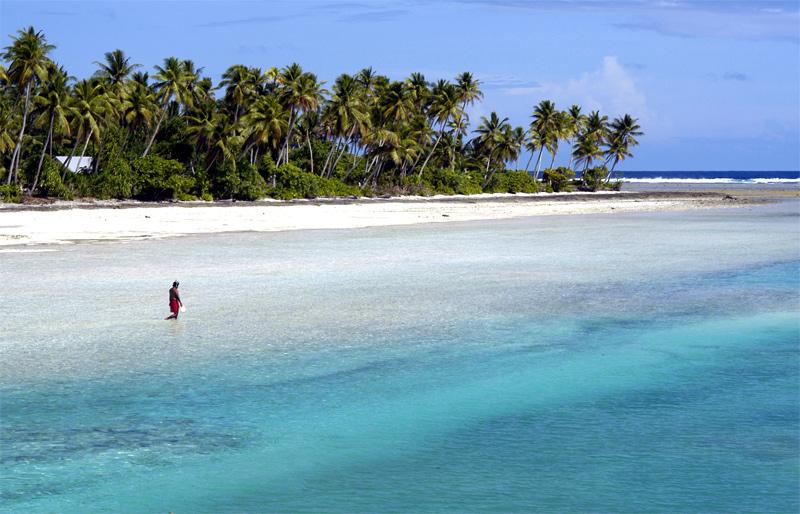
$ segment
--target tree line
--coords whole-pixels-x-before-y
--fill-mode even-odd
[[[612,120],[596,111],[585,114],[577,104],[562,112],[548,99],[534,106],[529,127],[514,126],[493,111],[472,129],[467,110],[483,98],[480,81],[467,71],[452,80],[429,81],[419,72],[397,82],[367,67],[352,75],[343,73],[329,86],[297,64],[264,70],[239,64],[228,67],[217,85],[193,61],[169,57],[150,74],[119,50],[106,53],[92,76],[78,81],[48,56],[54,48],[42,32],[30,27],[18,31],[4,50],[0,70],[0,199],[19,200],[23,194],[32,196],[161,199],[252,199],[268,196],[282,198],[353,195],[555,191],[577,187],[590,190],[619,186],[614,179],[616,166],[630,156],[642,133],[635,117],[626,114]],[[91,168],[74,174],[68,168],[80,156],[92,156]],[[569,166],[553,168],[560,148],[569,152]],[[63,163],[54,156],[67,156]]]

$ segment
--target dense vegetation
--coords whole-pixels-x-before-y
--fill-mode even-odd
[[[403,81],[394,81],[367,68],[353,75],[343,74],[326,90],[322,81],[296,64],[264,71],[238,64],[229,67],[216,86],[192,61],[169,57],[149,75],[118,50],[106,53],[93,77],[77,81],[48,57],[54,47],[33,27],[18,31],[4,51],[0,74],[0,191],[1,201],[20,201],[24,195],[55,197],[135,198],[145,200],[186,199],[240,199],[397,194],[563,191],[576,187],[589,190],[613,187],[614,170],[619,162],[630,156],[641,132],[636,119],[627,114],[611,121],[596,111],[585,116],[578,105],[561,112],[547,99],[534,107],[529,128],[515,127],[495,113],[481,119],[472,133],[466,110],[483,97],[479,82],[467,71],[451,81],[430,82],[416,72]],[[93,157],[91,168],[79,173],[68,172],[67,163],[82,155]],[[552,168],[561,144],[566,144],[571,155],[569,167]],[[530,154],[524,167],[520,167],[520,156],[526,150]],[[64,164],[53,156],[70,156]]]

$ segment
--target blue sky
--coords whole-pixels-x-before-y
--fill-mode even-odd
[[[397,80],[419,70],[430,80],[452,77],[467,69],[482,79],[485,98],[471,113],[473,121],[494,110],[514,123],[527,126],[532,107],[542,99],[551,98],[562,109],[575,102],[587,109],[599,109],[611,117],[627,112],[639,118],[646,134],[632,159],[620,166],[624,170],[800,170],[800,5],[799,1],[579,0],[365,0],[343,1],[301,0],[293,2],[241,1],[34,1],[0,0],[0,31],[6,36],[29,24],[43,31],[57,48],[51,55],[79,79],[90,75],[105,51],[121,48],[147,70],[167,56],[194,59],[215,81],[230,64],[239,63],[265,68],[297,62],[329,83],[341,72],[353,73],[368,65]]]

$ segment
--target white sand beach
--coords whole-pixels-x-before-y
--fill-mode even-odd
[[[0,209],[0,246],[63,244],[81,242],[160,238],[194,234],[246,231],[260,232],[311,229],[340,229],[425,223],[456,222],[537,216],[677,210],[742,205],[738,201],[718,195],[609,193],[595,196],[590,194],[486,195],[454,197],[336,200],[285,202],[270,201],[227,204],[152,204],[116,203],[76,204],[65,203],[42,206],[17,208],[6,206]]]

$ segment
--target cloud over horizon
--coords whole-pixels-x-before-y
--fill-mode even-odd
[[[611,117],[626,113],[645,121],[650,115],[645,95],[639,88],[631,75],[615,56],[605,56],[599,69],[582,74],[579,78],[567,80],[566,82],[546,82],[530,87],[510,87],[505,90],[505,95],[516,96],[528,96],[551,99],[563,108],[572,104],[581,105],[586,111],[597,110]]]

